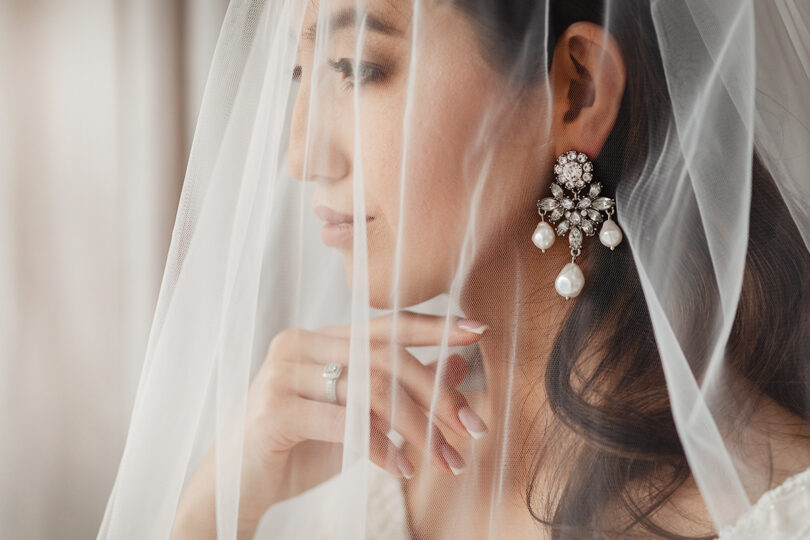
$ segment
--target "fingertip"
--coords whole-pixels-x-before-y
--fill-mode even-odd
[[[449,444],[446,443],[441,446],[441,453],[447,465],[455,476],[458,476],[463,471],[466,464],[458,451]]]
[[[414,466],[401,451],[397,452],[396,461],[395,459],[397,468],[401,475],[407,479],[412,479],[416,471]]]
[[[471,437],[477,440],[484,436],[488,432],[488,428],[481,418],[467,405],[466,405],[458,410],[458,417],[460,421],[464,426]]]
[[[463,318],[465,319],[459,319],[456,323],[457,327],[465,332],[475,334],[479,336],[483,335],[486,330],[488,330],[489,326],[479,321],[471,319]]]

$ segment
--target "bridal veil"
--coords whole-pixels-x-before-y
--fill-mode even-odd
[[[715,530],[735,524],[767,490],[810,466],[800,450],[810,416],[810,179],[810,4],[798,0],[500,1],[472,0],[232,0],[220,35],[203,99],[125,448],[98,538],[169,538],[184,487],[209,449],[215,444],[215,513],[218,538],[237,538],[249,391],[275,337],[288,329],[342,333],[344,340],[323,340],[311,356],[326,366],[343,353],[349,361],[340,372],[301,367],[300,380],[322,394],[309,400],[328,403],[331,384],[345,413],[341,443],[320,446],[329,473],[315,480],[291,468],[285,511],[266,514],[256,537],[278,538],[305,521],[323,521],[337,540],[366,538],[370,504],[380,494],[370,487],[370,447],[380,430],[397,446],[411,447],[419,475],[442,467],[432,447],[454,428],[441,420],[442,388],[449,383],[489,423],[484,437],[461,439],[467,463],[483,458],[475,447],[488,440],[487,468],[433,473],[454,498],[468,497],[434,529],[450,539],[455,523],[482,518],[481,538],[505,538],[509,507],[531,508],[540,535],[600,538],[634,522],[659,535],[646,518],[666,491],[694,482]],[[564,44],[578,67],[577,54],[610,51],[609,40],[621,51],[626,79],[614,126],[596,153],[576,147],[553,153],[555,83],[548,72]],[[551,287],[532,289],[533,276],[496,272],[533,266],[519,257],[563,257],[536,283],[553,284],[572,248],[585,281],[578,295],[566,300]],[[501,314],[485,323],[502,337],[499,359],[485,358],[474,339],[458,345],[453,327],[467,312]],[[415,312],[439,316],[444,322],[430,343],[398,343],[396,336]],[[423,412],[428,430],[411,438],[397,430],[403,394]],[[434,376],[428,398],[399,381],[415,360]],[[600,26],[604,43],[561,42],[572,24]],[[584,109],[600,102],[586,96],[593,73],[579,72],[582,83],[565,89]],[[549,223],[555,244],[544,252],[531,243],[535,223]],[[624,235],[614,250],[601,244],[599,232],[610,217]],[[386,370],[377,370],[381,319],[392,336]],[[502,166],[507,152],[519,153],[543,174],[530,178],[523,168]],[[525,358],[518,344],[547,339],[552,345],[545,357]],[[554,336],[545,335],[544,317],[570,309]],[[369,413],[382,394],[391,402],[384,415]],[[431,494],[410,492],[409,499],[431,501]],[[484,407],[516,418],[486,417]],[[522,114],[531,98],[536,115]],[[316,499],[304,496],[320,483]],[[513,428],[534,424],[536,433]],[[535,424],[515,420],[538,415]]]

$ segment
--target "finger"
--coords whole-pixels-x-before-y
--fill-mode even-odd
[[[427,431],[427,420],[417,404],[412,403],[412,398],[396,383],[393,391],[390,376],[383,372],[375,372],[370,383],[370,394],[373,401],[371,414],[372,428],[379,429],[386,433],[391,427],[404,437],[406,435],[393,426],[389,418],[394,410],[399,407],[407,411],[409,407],[420,411],[415,417],[420,421],[416,423],[418,431],[411,431],[411,443],[420,446],[424,446],[425,435]],[[297,395],[307,400],[328,402],[328,396],[325,379],[321,378],[322,366],[315,364],[299,365],[293,377],[292,389]],[[343,376],[337,380],[336,392],[338,400],[337,405],[343,406],[346,402],[347,385]],[[389,404],[395,391],[397,402],[394,406]],[[409,425],[413,428],[414,422]]]
[[[291,366],[290,373],[292,390],[300,396],[307,399],[319,401],[328,402],[328,389],[327,391],[328,380],[323,377],[324,366],[320,364],[307,362],[308,363],[295,364]],[[337,399],[337,404],[343,406],[346,402],[348,381],[346,367],[339,378],[335,380],[335,392]]]
[[[370,416],[371,422],[371,426],[373,429],[377,429],[386,434],[386,435],[393,443],[396,447],[400,449],[404,446],[405,442],[404,438],[395,430],[391,428],[388,422],[381,419],[371,410]]]
[[[465,358],[459,354],[453,354],[442,363],[438,359],[426,366],[432,371],[434,379],[436,378],[439,366],[442,364],[442,369],[441,379],[445,385],[451,388],[456,388],[462,381],[466,375],[468,370],[468,364]]]
[[[448,443],[438,426],[429,420],[421,408],[405,390],[397,383],[392,384],[390,379],[385,375],[374,373],[371,382],[371,407],[373,412],[390,427],[403,437],[406,442],[412,445],[445,470],[457,475],[464,466],[464,460],[455,448]]]
[[[375,429],[371,429],[369,435],[370,435],[369,448],[369,459],[376,464],[387,471],[396,476],[408,479],[412,478],[416,471],[415,467],[407,458],[401,450],[397,448],[389,438],[381,431]]]
[[[480,438],[487,430],[486,425],[470,407],[463,395],[452,387],[435,380],[435,372],[421,363],[402,346],[390,345],[371,349],[370,367],[388,373],[391,378],[399,380],[425,411],[429,411],[460,436],[468,438]],[[334,362],[349,366],[349,352],[347,343],[341,338],[304,330],[297,330],[293,333],[288,333],[286,339],[294,340],[287,345],[296,352],[294,358],[301,361],[290,362],[290,369],[299,375],[294,384],[300,394],[311,399],[323,400],[326,392],[326,381],[312,370],[318,366]],[[339,402],[345,404],[345,390],[340,378],[336,384]],[[452,366],[458,366],[463,357],[456,357]],[[310,366],[304,359],[312,360],[314,368]],[[455,371],[460,368],[452,367],[456,377]]]
[[[284,429],[285,436],[296,442],[302,442],[306,440],[314,440],[330,442],[343,442],[346,412],[345,407],[338,405],[310,399],[299,399],[293,406],[296,412],[295,416],[290,414]]]
[[[464,427],[467,433],[474,438],[478,439],[485,435],[488,431],[486,424],[474,411],[469,405],[466,399],[456,388],[462,381],[468,372],[468,362],[460,355],[452,355],[446,361],[446,366],[437,366],[437,369],[442,369],[441,377],[444,381],[444,387],[449,388],[448,395],[450,399],[450,404],[440,404],[439,407],[448,407],[452,405],[456,406],[456,416]]]
[[[405,390],[385,373],[376,371],[371,374],[370,387],[371,411],[385,423],[384,428],[392,428],[410,444],[424,452],[428,452],[443,469],[451,472],[463,468],[463,460],[456,450],[448,444],[439,427],[429,421],[422,409]],[[294,390],[307,402],[314,400],[326,400],[326,387],[321,376],[322,368],[316,364],[300,366],[294,380]],[[339,403],[345,403],[346,395],[346,385],[339,385],[337,389]],[[430,441],[427,440],[430,432]]]
[[[429,411],[445,425],[462,437],[469,438],[479,438],[487,432],[487,427],[477,414],[472,410],[463,394],[454,388],[467,371],[466,361],[459,355],[453,355],[441,364],[442,378],[436,381],[436,367],[426,366],[402,347],[394,347],[395,360],[390,360],[391,348],[383,348],[373,351],[370,360],[370,368],[385,374],[389,381],[396,378],[424,411]],[[323,356],[316,355],[312,359],[314,363],[301,362],[291,363],[287,371],[291,373],[293,389],[304,398],[327,401],[327,381],[323,376]],[[346,403],[347,384],[345,372],[336,382],[336,396],[340,404]],[[329,359],[344,364],[344,371],[349,360],[344,356],[335,356]],[[444,373],[453,384],[447,384]]]
[[[375,372],[370,383],[370,394],[372,402],[372,427],[385,431],[392,427],[402,436],[408,439],[407,434],[400,431],[391,423],[390,418],[397,407],[405,412],[403,418],[410,421],[407,426],[412,429],[410,433],[410,442],[418,446],[424,446],[427,429],[427,420],[424,414],[401,387],[397,384],[392,382],[389,375],[382,372]],[[293,391],[306,400],[320,401],[327,402],[327,392],[325,380],[321,377],[322,367],[316,364],[301,365],[296,371],[293,382]],[[338,400],[337,405],[341,406],[346,403],[347,384],[344,383],[344,376],[337,380],[336,392]],[[411,409],[419,412],[410,417]],[[396,402],[393,406],[391,403],[392,395]]]
[[[293,431],[288,435],[291,439],[301,442],[305,440],[313,440],[343,443],[345,424],[345,407],[338,405],[305,399],[301,399],[295,405],[297,413],[294,420],[288,427]],[[371,428],[369,434],[369,459],[395,476],[410,478],[415,472],[415,467],[381,430]]]
[[[488,327],[480,322],[453,316],[448,317],[417,313],[405,310],[401,310],[384,316],[369,320],[369,339],[374,342],[386,343],[391,342],[406,346],[425,346],[441,344],[446,336],[450,346],[471,344],[479,340]],[[346,339],[350,338],[351,326],[329,326],[320,328],[317,332],[336,337]]]
[[[377,369],[385,370],[398,380],[424,411],[428,412],[460,436],[467,438],[480,438],[487,431],[487,427],[471,408],[463,394],[455,389],[468,369],[466,361],[461,355],[453,355],[437,365],[426,366],[400,346],[396,352],[396,358],[393,363],[389,360],[383,360],[379,357],[383,352],[372,354],[372,362]],[[437,370],[442,372],[437,379]]]

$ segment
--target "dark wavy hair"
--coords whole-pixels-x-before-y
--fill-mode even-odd
[[[691,476],[671,412],[666,384],[649,315],[629,244],[624,241],[610,257],[591,257],[587,251],[583,263],[589,269],[588,282],[557,337],[544,376],[549,405],[562,427],[577,437],[576,462],[553,498],[535,496],[542,451],[527,488],[526,502],[534,518],[550,527],[555,539],[623,537],[631,528],[650,537],[684,538],[657,525],[651,517]],[[769,173],[755,153],[752,164],[753,180],[748,250],[740,301],[726,350],[734,369],[751,390],[750,401],[761,394],[805,421],[810,423],[808,361],[803,355],[810,347],[810,257]],[[616,123],[594,165],[608,193],[628,192],[644,179],[638,174],[648,155],[662,146],[673,113],[648,1],[624,0],[610,4],[610,32],[618,43],[627,67],[627,82]],[[557,39],[573,22],[586,21],[605,26],[605,8],[603,0],[552,0],[548,5],[532,0],[452,0],[478,25],[482,53],[494,67],[525,86],[544,80]],[[684,296],[704,299],[702,303],[682,307],[693,340],[682,344],[699,378],[704,367],[698,359],[707,358],[708,334],[717,316],[718,293],[708,248],[700,224],[690,224],[695,230],[694,250],[687,261],[679,261],[680,271],[688,272],[695,291]],[[605,526],[605,514],[618,508],[626,512],[626,524],[618,528]],[[586,361],[584,347],[598,338],[601,344],[595,360],[590,350]],[[538,508],[538,499],[546,500],[546,509]]]

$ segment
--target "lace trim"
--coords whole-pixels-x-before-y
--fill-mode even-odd
[[[764,493],[754,505],[745,512],[735,524],[725,526],[720,530],[718,538],[720,540],[739,533],[754,526],[758,517],[770,511],[774,511],[777,504],[802,492],[808,492],[808,485],[810,485],[810,468],[800,473],[790,477],[779,486]],[[800,531],[796,531],[796,535],[810,532],[810,523]]]
[[[400,480],[375,464],[371,463],[369,473],[369,501],[367,509],[367,540],[405,540],[409,537],[408,530],[404,496],[400,484]]]

